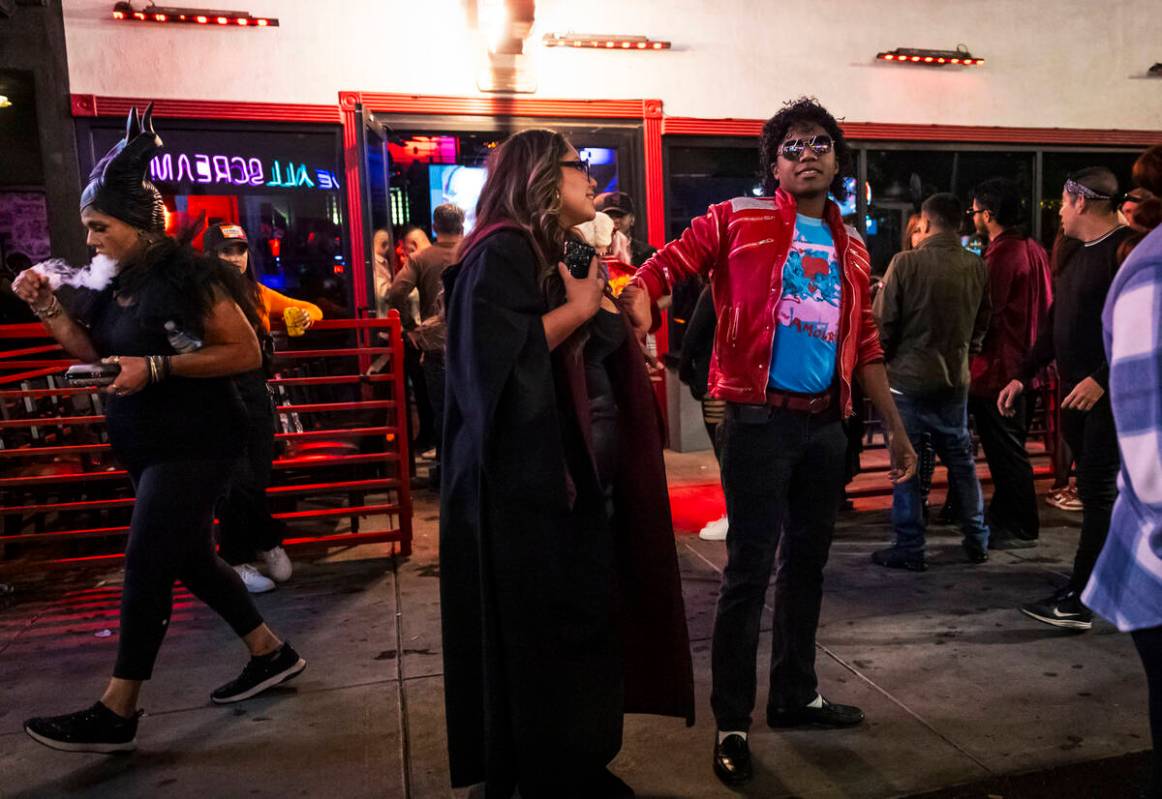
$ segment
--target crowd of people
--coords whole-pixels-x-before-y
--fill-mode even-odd
[[[1031,391],[1053,363],[1061,386],[1060,426],[1075,465],[1083,522],[1071,579],[1057,594],[1020,607],[1028,617],[1059,627],[1088,630],[1097,612],[1133,635],[1148,676],[1152,732],[1162,742],[1162,338],[1162,147],[1149,150],[1137,161],[1130,193],[1101,166],[1074,172],[1061,189],[1061,235],[1052,256],[1021,230],[1021,194],[1003,175],[976,186],[969,206],[943,192],[926,198],[882,280],[873,282],[867,248],[836,205],[851,169],[851,150],[835,117],[812,98],[790,100],[764,125],[759,145],[764,191],[716,204],[657,253],[633,238],[633,201],[621,192],[598,197],[585,160],[563,135],[543,128],[517,132],[492,152],[471,232],[454,204],[433,209],[434,243],[418,230],[402,235],[398,253],[388,230],[374,237],[377,306],[405,316],[409,379],[431,410],[415,435],[433,446],[439,467],[441,604],[448,746],[453,786],[481,786],[486,797],[629,797],[634,791],[607,768],[620,748],[625,712],[694,718],[693,672],[662,454],[664,434],[650,384],[646,340],[675,289],[702,281],[679,368],[699,401],[720,467],[728,515],[703,537],[725,539],[726,555],[712,637],[713,772],[728,786],[743,785],[754,775],[748,738],[756,706],[759,632],[767,586],[774,575],[772,651],[764,716],[770,727],[850,727],[864,722],[863,710],[825,697],[814,666],[825,566],[850,470],[847,422],[867,397],[883,421],[891,462],[893,542],[871,556],[880,567],[926,570],[927,496],[934,457],[947,465],[951,509],[968,563],[985,563],[991,550],[1035,547],[1039,537],[1036,487],[1027,449]],[[271,415],[262,355],[272,313],[302,326],[322,317],[319,308],[269,292],[247,270],[245,230],[221,224],[206,234],[204,255],[162,232],[159,197],[144,175],[160,139],[134,112],[126,137],[95,169],[80,212],[92,246],[119,262],[118,276],[106,290],[62,299],[31,269],[13,287],[68,351],[82,360],[118,363],[108,409],[110,441],[133,476],[137,497],[129,539],[118,663],[103,698],[85,711],[27,721],[28,735],[60,750],[120,751],[135,743],[138,695],[166,630],[173,583],[178,578],[233,626],[252,656],[241,677],[212,693],[216,703],[242,700],[301,672],[306,662],[264,624],[247,592],[269,588],[248,564],[259,555],[276,581],[291,576],[279,531],[260,497],[269,478]],[[970,413],[996,485],[987,510],[975,464]],[[570,241],[586,241],[598,252],[580,272],[564,264]],[[982,258],[960,245],[964,226],[989,239]],[[637,267],[619,293],[612,289],[611,262]],[[184,351],[172,337],[174,323],[202,346]],[[223,525],[220,558],[211,539],[215,506]],[[1162,796],[1158,754],[1150,796]]]

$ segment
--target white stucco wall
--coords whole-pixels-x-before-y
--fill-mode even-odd
[[[1157,0],[817,0],[806,3],[776,0],[538,0],[537,22],[526,48],[539,86],[536,96],[551,98],[661,98],[668,116],[765,118],[790,95],[813,94],[850,121],[1077,128],[1162,130],[1162,79],[1145,79],[1146,68],[1162,58],[1162,7]],[[229,3],[183,0],[191,5],[226,5],[281,18],[277,30],[236,30],[119,23],[109,19],[113,0],[64,0],[71,88],[75,93],[196,99],[334,103],[340,89],[442,95],[476,95],[475,78],[483,63],[483,42],[468,26],[463,0],[233,0]],[[637,53],[543,48],[539,42],[545,31],[639,34],[674,41],[673,51]],[[983,67],[927,69],[874,62],[875,52],[899,47],[954,48],[959,42],[987,61]]]

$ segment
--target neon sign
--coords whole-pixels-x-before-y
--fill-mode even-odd
[[[154,157],[150,163],[150,177],[153,182],[170,182],[292,189],[317,189],[335,191],[341,188],[339,180],[334,171],[320,168],[311,169],[303,162],[273,160],[268,169],[260,158],[199,153],[191,154],[182,153],[176,154],[166,153]]]

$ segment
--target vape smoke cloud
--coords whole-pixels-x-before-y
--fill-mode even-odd
[[[72,267],[62,259],[52,259],[36,264],[30,267],[49,280],[51,288],[55,291],[63,285],[100,291],[106,287],[118,271],[118,265],[116,261],[104,255],[97,255],[89,265],[82,267]]]

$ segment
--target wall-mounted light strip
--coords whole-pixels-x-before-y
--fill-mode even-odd
[[[116,20],[229,27],[245,27],[262,28],[279,26],[279,19],[270,17],[256,17],[245,11],[231,11],[195,8],[165,7],[152,5],[140,10],[135,9],[130,2],[119,2],[114,5],[112,17]]]
[[[952,51],[900,48],[895,50],[877,53],[877,59],[890,62],[916,64],[923,66],[932,66],[939,67],[952,65],[969,66],[977,66],[984,63],[984,59],[973,57],[967,49],[961,48]]]
[[[564,47],[598,49],[615,50],[664,50],[671,49],[671,41],[652,40],[644,36],[575,34],[571,33],[566,34],[546,33],[543,39],[544,45],[548,47]]]

